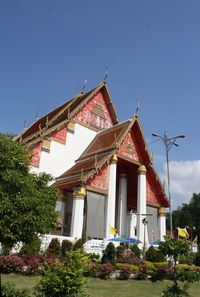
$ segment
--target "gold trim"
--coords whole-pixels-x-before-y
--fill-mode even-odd
[[[164,207],[160,207],[158,211],[160,217],[161,216],[165,216],[166,214],[166,212]]]
[[[70,133],[74,133],[75,129],[75,122],[71,122],[71,120],[67,125],[67,131],[72,132]]]
[[[86,186],[86,189],[89,191],[102,194],[107,195],[108,191],[109,190],[104,190],[99,188],[88,186]]]
[[[74,197],[85,198],[86,194],[86,188],[84,187],[79,187],[75,188],[75,189],[73,193],[73,195]]]
[[[117,154],[114,154],[110,160],[111,163],[117,163],[118,159]]]
[[[138,169],[138,173],[141,174],[146,174],[147,171],[145,165],[140,165]]]

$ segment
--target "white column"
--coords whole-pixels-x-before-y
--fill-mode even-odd
[[[164,207],[160,207],[158,211],[159,217],[159,239],[160,241],[164,241],[164,237],[166,234],[166,214],[165,209]]]
[[[118,234],[121,236],[127,236],[127,176],[125,173],[121,173],[119,177],[119,206],[118,204],[119,215],[118,220],[119,218],[118,230]]]
[[[78,187],[80,188],[76,188],[73,194],[74,198],[73,203],[72,216],[71,225],[70,236],[76,238],[80,238],[82,237],[83,225],[84,206],[84,200],[86,195],[86,191],[84,187]]]
[[[136,214],[132,211],[130,211],[129,218],[129,237],[135,238],[135,229],[137,225],[137,218]]]
[[[146,168],[144,165],[140,165],[138,169],[138,179],[137,198],[137,237],[140,241],[144,243],[144,237],[145,237],[145,241],[148,242],[147,233],[147,228],[145,228],[145,236],[144,235],[144,225],[142,222],[142,221],[146,216],[145,217],[146,211]]]
[[[117,164],[117,155],[114,155],[111,160],[110,162],[109,171],[109,183],[107,200],[106,211],[106,219],[105,234],[106,238],[112,238],[114,234],[110,234],[109,229],[110,225],[111,227],[115,227],[115,218],[116,198],[116,184]]]

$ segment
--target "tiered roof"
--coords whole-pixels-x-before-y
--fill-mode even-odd
[[[158,199],[158,204],[167,207],[169,206],[169,202],[166,196],[163,188],[154,168],[153,167],[151,158],[147,148],[137,116],[134,116],[133,119],[127,121],[116,125],[103,131],[99,132],[80,157],[77,161],[75,165],[55,180],[54,186],[61,189],[80,184],[86,184],[88,180],[92,178],[102,169],[105,164],[108,164],[113,155],[118,153],[123,142],[126,136],[130,131],[136,135],[137,141],[139,149],[140,160],[128,160],[131,162],[138,165],[143,164],[146,166],[148,174],[154,185],[157,193]],[[120,155],[120,159],[124,157]]]
[[[104,96],[105,101],[109,112],[111,116],[114,125],[119,122],[119,121],[113,105],[111,99],[106,83],[102,82],[100,85],[95,88],[84,94],[82,92],[68,101],[64,103],[52,111],[42,117],[31,124],[31,126],[27,128],[19,134],[16,138],[16,140],[28,145],[32,145],[38,142],[43,138],[47,137],[51,133],[56,131],[60,129],[70,121],[87,103],[100,89]]]

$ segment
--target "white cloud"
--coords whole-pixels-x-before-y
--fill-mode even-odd
[[[170,187],[172,199],[172,208],[175,208],[183,203],[188,203],[192,197],[193,192],[194,193],[200,193],[200,160],[189,160],[185,161],[172,161],[169,163],[170,177],[170,183],[171,187]],[[166,162],[165,164],[160,175],[161,179],[162,180],[166,180],[167,182],[166,173]]]

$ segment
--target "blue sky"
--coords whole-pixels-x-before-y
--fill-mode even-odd
[[[174,207],[181,203],[190,199],[193,192],[200,192],[200,157],[199,153],[200,141],[199,117],[200,99],[200,1],[172,0],[104,0],[98,1],[90,0],[0,0],[0,95],[1,105],[0,132],[6,132],[17,133],[26,125],[30,124],[36,116],[41,116],[77,93],[83,85],[84,79],[88,80],[87,90],[102,82],[107,64],[109,70],[108,85],[115,106],[121,120],[125,120],[133,115],[137,105],[137,99],[140,95],[140,119],[144,134],[149,144],[149,149],[153,153],[156,167],[161,178],[163,178],[165,161],[163,144],[152,137],[150,133],[155,132],[163,134],[165,129],[170,137],[184,133],[188,136],[179,141],[180,148],[173,147],[170,152],[170,166],[171,172],[173,201]]]

